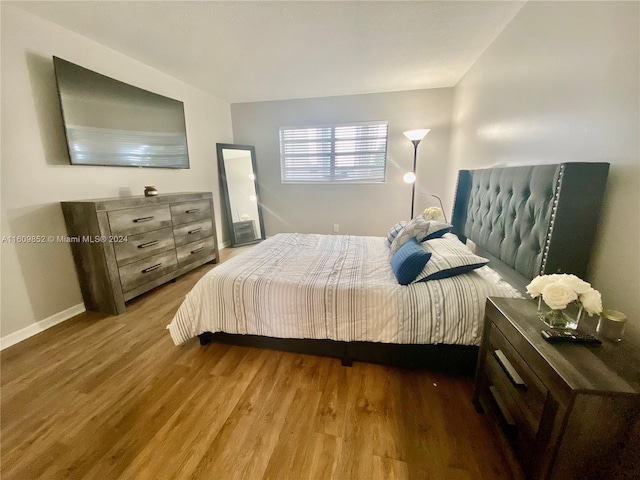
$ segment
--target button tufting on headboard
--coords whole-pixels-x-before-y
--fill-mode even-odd
[[[541,273],[568,272],[584,277],[605,187],[609,163],[567,163],[563,164],[496,168],[477,170],[463,170],[459,172],[453,219],[454,230],[463,240],[468,239],[529,279]]]

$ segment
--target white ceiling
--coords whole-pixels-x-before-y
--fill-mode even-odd
[[[30,1],[9,3],[87,37],[231,103],[433,88],[454,86],[524,5],[523,1],[332,1],[251,2],[237,1]]]

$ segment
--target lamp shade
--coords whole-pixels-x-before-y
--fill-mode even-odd
[[[403,132],[403,133],[407,138],[413,142],[414,141],[419,141],[421,140],[429,133],[430,129],[415,129],[417,130],[412,130]]]

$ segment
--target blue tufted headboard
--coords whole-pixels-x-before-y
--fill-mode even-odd
[[[565,163],[550,165],[507,167],[459,171],[458,181],[452,221],[454,231],[463,241],[470,240],[493,260],[498,260],[514,270],[525,279],[530,279],[540,274],[559,273],[572,273],[584,279],[599,217],[609,167],[609,163]]]

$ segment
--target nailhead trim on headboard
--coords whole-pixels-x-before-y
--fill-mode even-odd
[[[562,187],[562,182],[564,174],[564,164],[561,164],[560,167],[557,181],[555,187],[552,208],[551,217],[546,238],[544,251],[539,274],[544,274],[547,261],[556,218],[558,203]]]

